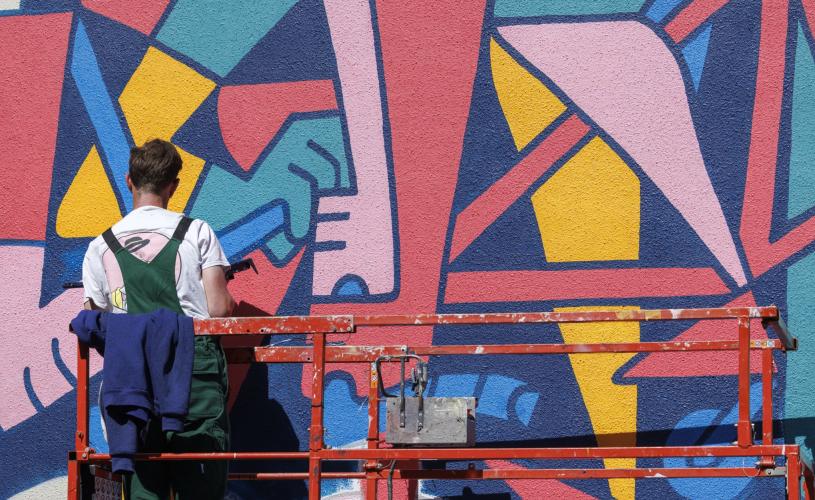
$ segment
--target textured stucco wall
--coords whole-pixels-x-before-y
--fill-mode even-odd
[[[245,314],[464,312],[778,304],[802,348],[777,362],[775,416],[783,419],[783,440],[810,445],[815,409],[810,389],[815,369],[815,221],[815,117],[815,0],[439,0],[418,3],[393,0],[133,0],[0,0],[0,321],[3,331],[0,346],[0,496],[60,497],[75,411],[74,343],[64,326],[81,305],[81,290],[62,290],[61,283],[78,279],[87,242],[125,214],[131,205],[124,183],[129,148],[155,136],[170,140],[183,151],[182,183],[171,208],[211,222],[231,259],[253,256],[261,274],[241,276],[230,285]],[[736,357],[718,354],[683,356],[658,353],[432,360],[429,395],[479,396],[478,435],[482,442],[534,441],[550,445],[722,444],[734,440]],[[309,374],[296,364],[230,370],[235,449],[305,449],[307,441]],[[781,479],[723,479],[422,483],[423,494],[456,498],[495,494],[525,498],[778,498],[785,490]],[[725,338],[736,330],[699,324],[634,324],[452,329],[420,327],[354,337],[357,343],[582,342]],[[365,436],[366,392],[362,370],[345,367],[330,372],[327,396],[327,443],[355,447]],[[233,498],[301,497],[305,484],[233,484]],[[708,460],[624,460],[588,461],[590,467],[707,465]],[[358,481],[326,481],[322,494],[351,499],[361,491]],[[92,446],[106,449],[93,407]],[[93,387],[99,388],[101,362],[93,360]],[[495,463],[488,466],[531,467],[535,463]],[[742,459],[719,461],[720,466],[740,466]],[[575,467],[587,462],[559,461],[556,466]]]

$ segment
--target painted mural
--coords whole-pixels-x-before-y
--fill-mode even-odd
[[[467,312],[778,304],[802,347],[798,352],[776,360],[779,398],[773,411],[783,420],[782,440],[812,446],[815,406],[811,393],[815,345],[815,0],[321,0],[132,0],[0,0],[0,318],[3,324],[0,348],[0,497],[62,498],[75,409],[75,345],[65,326],[81,305],[81,290],[63,290],[62,282],[78,280],[86,244],[131,208],[124,177],[130,147],[156,137],[173,141],[184,157],[181,185],[170,207],[211,222],[231,259],[253,257],[260,274],[242,274],[230,285],[243,314]],[[736,358],[729,354],[652,353],[488,358],[473,364],[450,358],[431,358],[429,396],[478,396],[478,441],[499,444],[511,439],[547,445],[724,444],[736,439]],[[422,495],[449,498],[782,498],[782,479],[715,479],[465,482],[424,481]],[[298,364],[230,368],[234,449],[306,449],[309,375]],[[417,343],[564,342],[719,339],[736,331],[701,324],[629,324],[610,327],[592,325],[480,328],[418,327],[353,337],[361,344]],[[327,387],[327,444],[358,447],[365,437],[367,403],[362,370],[332,370]],[[301,498],[306,483],[232,483],[230,498]],[[562,467],[711,466],[709,459],[614,459],[553,464]],[[363,487],[358,481],[325,481],[323,496],[354,499]],[[106,445],[92,407],[92,445],[105,451]],[[497,467],[533,467],[533,461],[487,463]],[[305,469],[295,464],[263,464],[269,470]],[[101,363],[94,359],[92,382],[99,387]]]

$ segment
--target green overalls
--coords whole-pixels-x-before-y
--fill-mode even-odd
[[[217,339],[209,336],[196,336],[188,415],[182,432],[162,432],[160,418],[151,419],[147,429],[144,452],[201,452],[224,451],[228,450],[229,421],[225,407],[228,387],[225,357]],[[128,313],[149,313],[161,307],[183,314],[176,290],[175,265],[178,249],[193,219],[183,217],[170,240],[149,263],[134,256],[121,245],[109,228],[102,236],[114,253],[123,277]],[[136,461],[134,474],[126,475],[124,481],[125,500],[142,500],[170,499],[171,487],[177,500],[222,499],[226,491],[227,463],[216,461],[168,461],[158,462]]]

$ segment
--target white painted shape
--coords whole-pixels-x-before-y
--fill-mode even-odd
[[[67,491],[67,476],[61,476],[41,483],[30,488],[13,496],[8,500],[34,500],[57,499],[64,499]]]

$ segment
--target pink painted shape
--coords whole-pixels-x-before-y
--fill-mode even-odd
[[[55,337],[59,343],[59,352],[66,365],[75,373],[77,337],[67,331],[69,322],[83,306],[82,290],[74,289],[66,291],[42,309],[38,307],[40,297],[44,249],[40,247],[7,246],[0,248],[0,273],[7,278],[0,282],[0,319],[3,325],[4,338],[0,345],[0,392],[3,396],[3,402],[0,406],[0,427],[6,430],[35,415],[36,411],[25,390],[23,374],[26,367],[30,368],[30,379],[38,400],[46,407],[71,390],[72,388],[55,364],[51,346]],[[101,367],[100,357],[92,356],[91,373],[96,373]]]
[[[82,4],[86,8],[104,16],[117,21],[146,35],[150,34],[165,10],[170,0],[130,0],[126,1],[116,0],[82,0]]]
[[[675,58],[663,42],[652,30],[636,21],[614,21],[510,26],[500,27],[498,32],[525,57],[542,71],[621,146],[628,152],[683,216],[739,286],[746,283],[745,275],[731,234],[706,170],[691,117],[682,76]]]
[[[688,377],[738,375],[738,353],[734,351],[709,351],[707,352],[678,352],[662,353],[658,352],[649,354],[627,372],[624,378],[650,377]],[[677,342],[719,340],[736,340],[738,335],[737,321],[721,320],[723,321],[700,321],[672,340]],[[752,307],[757,306],[751,291],[721,307]],[[751,338],[755,340],[768,339],[767,334],[759,319],[752,319],[751,324]],[[762,356],[760,351],[752,351],[750,365],[752,373],[761,373]]]
[[[413,3],[377,0],[376,9],[391,133],[394,176],[398,217],[400,286],[398,297],[391,302],[364,304],[314,304],[311,309],[312,314],[391,314],[436,311],[444,244],[462,150],[481,38],[485,0],[441,0],[425,3],[420,10]],[[360,329],[354,336],[354,341],[363,344],[382,344],[399,343],[409,338],[414,345],[430,345],[433,327],[419,326],[388,331]],[[358,394],[367,393],[367,367],[359,365],[346,370],[355,378]],[[311,375],[306,364],[302,381],[303,390],[310,393]]]
[[[394,287],[394,266],[393,229],[380,88],[369,0],[325,0],[324,4],[335,52],[355,174],[357,191],[354,196],[325,197],[320,199],[318,211],[322,214],[349,212],[349,219],[317,223],[316,242],[344,241],[346,245],[343,250],[319,251],[314,253],[313,295],[330,295],[336,283],[347,274],[357,275],[365,281],[370,294],[383,294],[392,292]]]
[[[248,171],[271,139],[275,136],[286,119],[294,112],[308,112],[337,109],[332,80],[305,81],[259,84],[222,87],[219,93],[217,108],[224,144],[240,166]]]
[[[63,78],[72,16],[68,13],[42,15],[0,16],[0,76],[0,108],[2,115],[0,121],[0,183],[0,238],[32,240],[44,240],[45,236]]]
[[[506,480],[507,485],[511,488],[523,499],[550,498],[556,498],[582,500],[587,500],[596,498],[578,489],[572,487],[560,481],[552,479],[538,480],[517,480]],[[509,461],[501,460],[487,460],[485,463],[488,468],[495,469],[523,470],[525,467]]]

